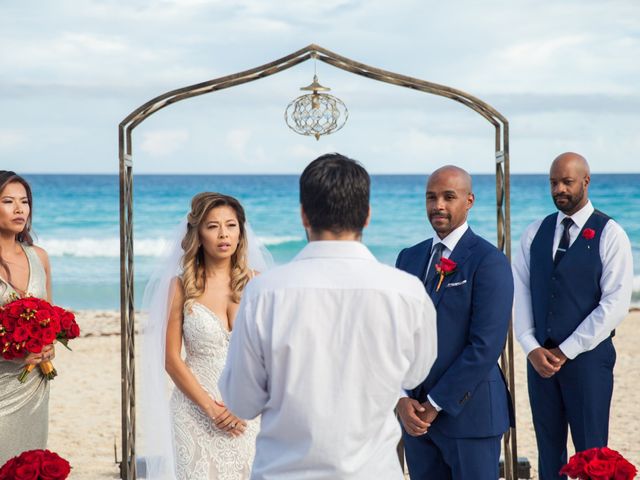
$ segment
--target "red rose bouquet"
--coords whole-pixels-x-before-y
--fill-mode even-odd
[[[55,453],[48,450],[30,450],[8,460],[0,469],[0,480],[64,480],[68,478],[71,468],[69,462]]]
[[[450,275],[454,273],[457,267],[457,263],[447,258],[442,257],[439,263],[435,265],[436,272],[439,274],[439,280],[436,288],[436,292],[439,290],[445,277]]]
[[[78,336],[80,332],[73,313],[51,304],[44,300],[33,297],[26,297],[17,299],[0,307],[0,350],[3,357],[8,360],[22,358],[29,353],[40,353],[45,346],[51,344],[57,340],[68,348],[68,341]],[[58,374],[49,360],[39,364],[41,370],[47,378],[52,379]],[[25,366],[19,377],[19,381],[24,382],[35,366],[30,364]]]
[[[579,452],[572,456],[569,461],[560,471],[560,475],[566,475],[572,478],[583,480],[632,480],[637,475],[637,469],[618,452],[603,446],[602,448],[594,448]]]

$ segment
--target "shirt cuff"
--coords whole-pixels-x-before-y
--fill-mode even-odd
[[[583,347],[579,343],[573,336],[570,336],[563,342],[559,345],[559,348],[562,352],[567,358],[572,360],[585,351]]]
[[[534,335],[530,334],[526,334],[519,338],[518,340],[526,356],[528,356],[530,352],[537,348],[542,347],[536,339]]]
[[[402,389],[401,389],[399,397],[399,399],[405,398],[409,396],[406,390]]]
[[[440,412],[442,409],[432,398],[430,395],[427,395],[428,400],[431,404],[436,410],[438,412]]]

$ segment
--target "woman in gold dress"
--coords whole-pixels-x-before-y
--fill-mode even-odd
[[[26,180],[11,171],[0,170],[0,306],[18,297],[33,296],[51,301],[51,281],[49,260],[46,251],[34,245],[30,232],[32,220],[32,196],[30,187]],[[30,354],[21,359],[7,360],[0,357],[0,465],[4,464],[8,459],[26,450],[47,448],[49,383],[38,368],[34,369],[23,384],[18,381],[18,376],[26,364],[37,365],[43,361],[52,359],[54,355],[53,345],[49,345],[37,354]]]

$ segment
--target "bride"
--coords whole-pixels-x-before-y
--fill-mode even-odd
[[[255,273],[251,268],[263,269],[268,266],[265,253],[246,224],[243,208],[235,198],[217,193],[204,192],[194,196],[185,227],[181,227],[179,248],[175,245],[165,264],[153,275],[146,288],[144,302],[149,306],[149,318],[143,333],[142,375],[143,379],[141,414],[143,418],[142,451],[146,454],[141,460],[144,465],[139,473],[147,478],[171,478],[195,480],[240,480],[249,478],[258,427],[257,422],[247,422],[237,417],[225,407],[217,386],[218,380],[225,364],[230,337],[243,289]],[[176,388],[168,399],[166,375],[158,374],[158,361],[163,363]],[[169,425],[162,421],[170,417]],[[182,357],[183,343],[186,356]]]

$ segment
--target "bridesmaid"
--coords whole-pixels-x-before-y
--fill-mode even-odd
[[[30,232],[32,220],[32,196],[30,187],[26,180],[11,171],[0,170],[0,305],[4,305],[16,297],[33,296],[51,301],[51,281],[49,260],[46,252],[41,248],[34,245]],[[4,464],[8,459],[26,450],[46,448],[48,432],[48,416],[49,382],[37,368],[29,374],[25,383],[21,383],[16,379],[26,364],[36,364],[54,358],[54,347],[46,346],[40,354],[31,354],[20,360],[5,360],[0,357],[0,465]]]

